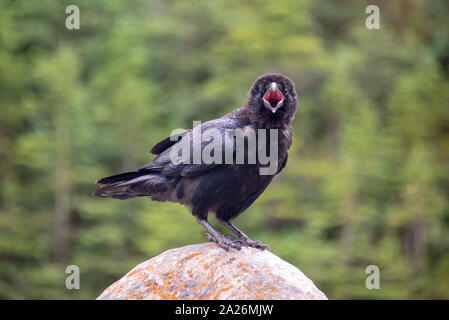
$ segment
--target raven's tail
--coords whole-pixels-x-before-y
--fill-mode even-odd
[[[102,187],[93,193],[94,196],[103,197],[108,197],[122,200],[134,197],[145,196],[151,196],[157,193],[167,191],[166,178],[154,173],[150,173],[146,171],[136,171],[132,172],[128,172],[106,177],[95,182]]]

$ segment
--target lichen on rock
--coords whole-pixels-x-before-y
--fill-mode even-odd
[[[268,251],[263,251],[252,248],[226,251],[214,243],[203,243],[169,250],[140,264],[134,268],[122,278],[106,289],[97,299],[145,299],[149,300],[158,299],[166,300],[185,299],[253,300],[264,299],[328,299],[325,295],[298,269]]]

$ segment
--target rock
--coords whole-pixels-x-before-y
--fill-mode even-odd
[[[114,299],[160,299],[164,300],[181,299],[218,299],[222,300],[237,299],[247,300],[266,299],[328,299],[325,295],[298,269],[268,251],[262,251],[252,248],[242,248],[240,251],[236,250],[226,251],[214,243],[204,243],[169,250],[140,264],[134,268],[122,278],[106,289],[97,299],[105,300]]]

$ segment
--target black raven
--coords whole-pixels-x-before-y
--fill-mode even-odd
[[[279,74],[265,74],[258,78],[249,90],[246,104],[230,113],[219,118],[198,125],[175,136],[173,135],[157,143],[150,151],[158,157],[134,171],[123,173],[100,179],[96,183],[101,186],[93,195],[121,199],[144,196],[148,196],[157,201],[170,201],[180,203],[189,207],[199,223],[207,229],[207,237],[225,249],[233,248],[240,249],[243,245],[267,250],[267,245],[251,240],[230,222],[252,204],[268,186],[275,175],[283,169],[287,161],[287,151],[291,144],[290,123],[294,117],[297,105],[296,93],[293,82],[286,76]],[[194,160],[195,130],[200,129],[200,137],[210,129],[216,130],[214,138],[199,140],[199,151],[204,151],[213,140],[223,140],[209,153],[216,161],[206,161],[201,158],[199,162]],[[207,222],[208,212],[214,212],[220,223],[237,236],[222,235]],[[262,174],[261,168],[268,168],[267,162],[262,163],[261,159],[267,156],[267,150],[275,151],[275,171]],[[243,155],[237,155],[240,151],[237,140],[238,133],[243,134]],[[180,156],[179,150],[184,150],[188,156],[182,161],[174,161],[174,155]],[[251,144],[251,130],[257,142]],[[224,156],[230,150],[231,158]],[[188,149],[180,149],[184,145],[188,145]],[[251,154],[257,159],[251,162]],[[240,164],[237,159],[243,159]],[[276,143],[277,148],[272,149]]]

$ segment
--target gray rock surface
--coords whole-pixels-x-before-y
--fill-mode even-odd
[[[298,269],[268,251],[262,251],[252,248],[244,248],[240,250],[225,251],[214,243],[203,243],[169,250],[140,264],[134,268],[122,278],[106,289],[97,299],[163,299],[217,299],[224,300],[241,299],[245,300],[268,299],[328,299],[325,295]]]

